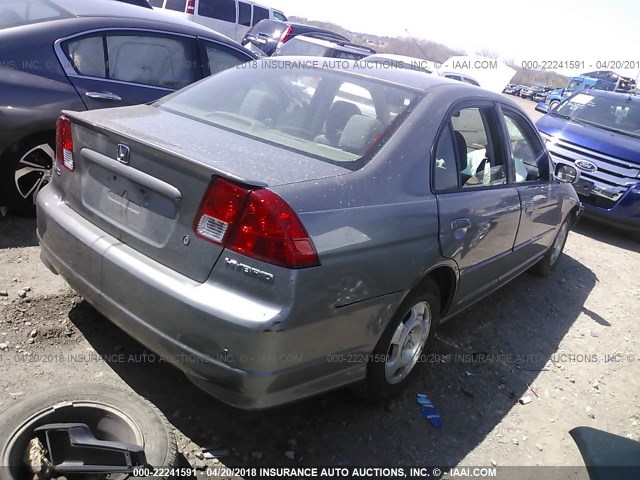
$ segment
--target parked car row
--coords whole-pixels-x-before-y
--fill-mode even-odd
[[[533,86],[529,86],[513,84],[508,84],[503,91],[503,93],[518,96],[522,98],[537,101],[537,102],[544,101],[548,92],[554,89],[551,87],[537,85]]]

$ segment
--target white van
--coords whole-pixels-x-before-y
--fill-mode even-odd
[[[283,21],[287,20],[283,12],[246,0],[149,0],[150,4],[157,9],[161,8],[171,13],[203,25],[221,33],[239,42],[248,30],[259,21],[265,19],[273,19]]]

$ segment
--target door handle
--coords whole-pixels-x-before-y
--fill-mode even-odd
[[[469,228],[471,227],[471,222],[469,218],[458,218],[460,219],[455,219],[451,221],[450,227],[452,231],[459,230]]]
[[[523,205],[524,212],[527,213],[533,213],[534,207],[534,203],[532,202],[525,202]]]
[[[84,94],[88,97],[95,99],[105,100],[118,101],[122,100],[123,99],[119,96],[115,94],[108,92],[87,92]]]

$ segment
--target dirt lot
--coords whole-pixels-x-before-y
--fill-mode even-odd
[[[156,404],[176,428],[183,464],[213,465],[219,460],[201,460],[196,457],[204,446],[229,450],[219,461],[228,466],[301,465],[471,465],[582,466],[582,460],[567,431],[582,424],[640,440],[640,341],[638,335],[640,312],[640,245],[628,239],[625,234],[583,220],[570,235],[565,255],[553,277],[545,280],[527,273],[444,326],[439,333],[432,359],[402,398],[384,408],[367,405],[345,390],[270,411],[245,413],[223,405],[191,385],[177,369],[160,362],[94,310],[39,262],[34,220],[0,217],[0,330],[0,389],[0,410],[46,386],[83,382],[101,383],[133,390]],[[428,394],[442,414],[443,429],[438,431],[422,418],[414,398],[420,392]],[[587,478],[583,469],[567,468],[560,478]],[[45,361],[61,355],[74,361]],[[526,405],[518,403],[524,394],[532,401]],[[521,101],[532,113],[534,103]],[[123,361],[104,362],[106,356]]]

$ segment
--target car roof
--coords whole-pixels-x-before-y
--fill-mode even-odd
[[[280,62],[279,68],[294,68],[297,64],[302,69],[313,65],[317,68],[340,71],[354,76],[372,78],[418,90],[425,91],[440,85],[447,85],[461,90],[467,88],[469,94],[488,98],[512,105],[516,104],[502,95],[472,85],[419,71],[399,68],[377,68],[373,67],[374,62],[367,62],[366,58],[361,60],[336,59],[324,57],[302,56],[279,56],[277,57],[268,57],[257,60],[259,62]]]

